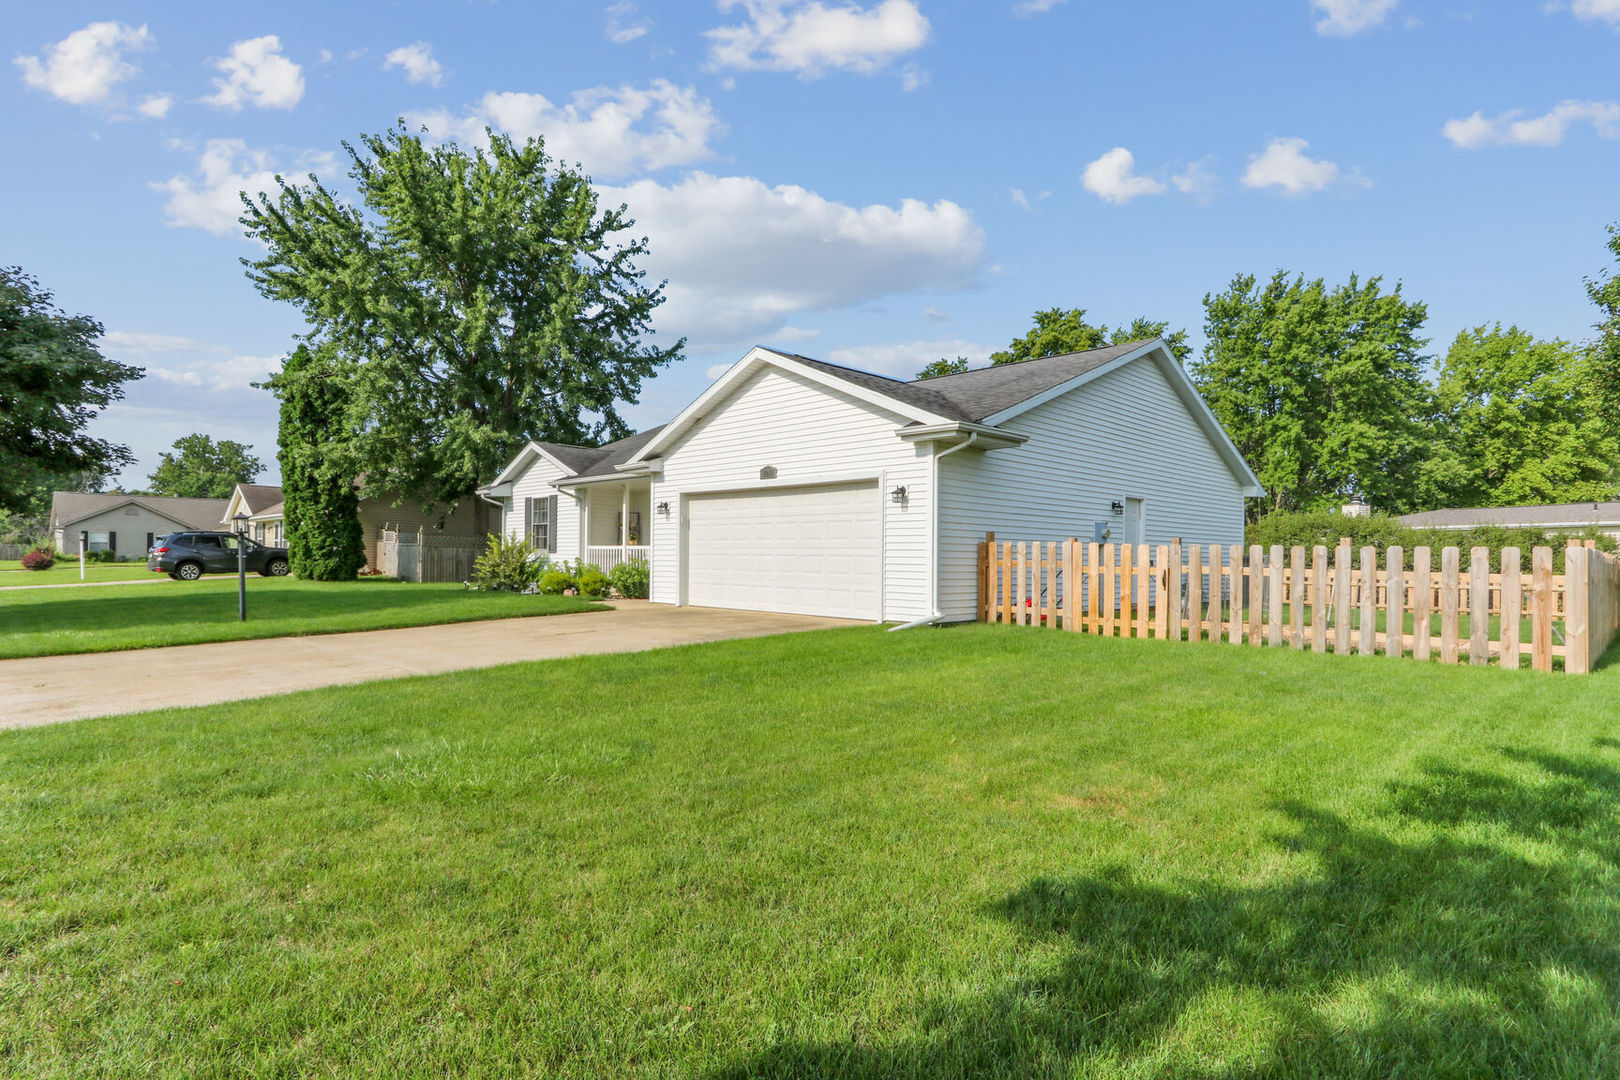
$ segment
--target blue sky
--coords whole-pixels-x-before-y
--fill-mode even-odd
[[[663,422],[755,341],[903,377],[940,355],[982,357],[1025,330],[1036,308],[1079,305],[1109,324],[1142,314],[1187,327],[1201,345],[1202,297],[1239,273],[1380,274],[1428,304],[1435,352],[1463,327],[1500,319],[1548,336],[1585,337],[1593,320],[1580,280],[1606,269],[1603,228],[1620,218],[1620,0],[1559,3],[1447,0],[1274,0],[1264,3],[940,0],[504,3],[423,0],[376,5],[71,3],[11,6],[0,96],[14,148],[0,163],[0,260],[34,272],[65,307],[106,324],[105,351],[149,369],[96,429],[133,447],[140,460],[123,478],[138,485],[173,439],[193,430],[251,443],[274,468],[275,401],[247,385],[275,367],[301,326],[295,314],[256,295],[237,261],[255,250],[235,226],[237,189],[266,187],[272,171],[342,179],[340,141],[406,117],[442,138],[475,138],[486,123],[520,136],[539,134],[631,209],[654,246],[646,268],[672,283],[659,338],[688,337],[688,359],[662,373],[625,412],[637,427]]]

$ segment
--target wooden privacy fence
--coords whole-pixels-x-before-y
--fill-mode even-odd
[[[379,532],[378,548],[378,568],[383,574],[412,582],[450,582],[465,581],[471,574],[474,561],[484,550],[485,541],[477,538],[434,535],[423,530],[390,530],[385,528]]]
[[[989,533],[979,546],[978,609],[982,621],[1057,628],[1108,636],[1219,641],[1351,653],[1488,663],[1552,670],[1557,657],[1569,673],[1586,673],[1620,630],[1620,560],[1574,541],[1565,554],[1565,574],[1554,575],[1551,548],[1533,548],[1531,572],[1522,573],[1520,549],[1504,548],[1493,571],[1489,548],[1471,548],[1465,570],[1459,548],[1443,548],[1436,568],[1430,547],[1415,547],[1410,570],[1401,546],[1388,547],[1382,567],[1372,546],[1361,547],[1358,561],[1348,539],[1331,549],[1211,545],[1112,545],[1067,540],[1056,542],[1005,542]]]

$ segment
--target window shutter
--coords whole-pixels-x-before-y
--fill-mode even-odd
[[[524,497],[523,502],[523,519],[521,535],[526,542],[534,543],[534,519],[533,504],[535,500],[531,497]]]
[[[117,535],[115,531],[109,531],[108,536],[108,546],[107,550],[110,552],[116,553],[117,549],[116,540]]]
[[[149,531],[146,535],[146,545],[148,552],[154,545],[154,534]]]
[[[554,495],[548,498],[547,553],[553,553],[557,552],[557,528],[558,496]]]

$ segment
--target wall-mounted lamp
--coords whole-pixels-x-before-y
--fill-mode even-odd
[[[1124,510],[1124,504],[1118,500],[1111,501],[1111,509],[1114,514],[1122,514]]]
[[[666,500],[657,504],[657,510],[661,516],[668,516],[670,509],[670,504]]]
[[[897,486],[890,493],[892,502],[897,503],[903,503],[907,500],[908,492],[906,486]]]
[[[759,475],[761,480],[772,480],[777,478],[778,474],[777,468],[773,466],[765,466],[760,469]]]

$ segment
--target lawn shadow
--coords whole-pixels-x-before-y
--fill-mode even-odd
[[[1620,802],[1620,774],[1607,760],[1504,749],[1501,773],[1433,762],[1412,779],[1393,784],[1375,812],[1354,820],[1294,801],[1277,805],[1292,827],[1274,841],[1314,867],[1271,885],[1150,881],[1126,865],[1088,876],[1039,877],[992,907],[992,916],[1009,920],[1037,956],[1057,946],[1061,957],[1043,973],[975,1000],[939,999],[922,1010],[919,1037],[891,1046],[785,1041],[711,1074],[714,1078],[1107,1075],[1196,1077],[1589,1076],[1620,1074],[1620,945],[1616,945],[1615,842],[1610,836]]]

